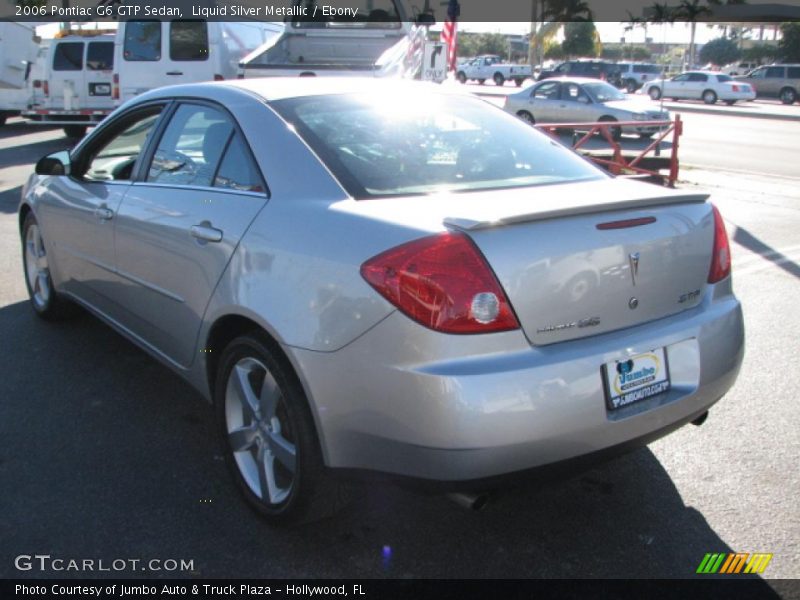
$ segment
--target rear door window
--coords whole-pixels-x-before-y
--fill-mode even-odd
[[[234,130],[233,126],[227,116],[219,110],[203,105],[183,104],[176,110],[159,143],[150,167],[147,178],[148,182],[173,185],[211,187],[222,155],[226,148]]]
[[[766,78],[784,78],[784,67],[768,67],[766,73]]]
[[[202,21],[172,21],[170,25],[170,59],[174,61],[206,61],[209,55],[208,30],[206,22]]]
[[[114,42],[91,42],[88,44],[87,57],[87,68],[90,70],[102,70],[104,71],[113,69]]]
[[[53,61],[53,70],[58,71],[80,71],[83,67],[83,62],[84,42],[64,42],[56,45]]]
[[[158,21],[130,21],[125,24],[125,33],[123,53],[124,59],[128,61],[157,61],[161,59],[161,23]]]

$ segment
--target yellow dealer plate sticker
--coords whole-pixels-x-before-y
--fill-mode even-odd
[[[625,360],[606,363],[602,369],[608,410],[615,410],[646,399],[669,390],[670,386],[669,370],[665,348],[659,348],[652,351],[633,356]]]

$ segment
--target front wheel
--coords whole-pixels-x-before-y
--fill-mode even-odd
[[[27,289],[32,307],[38,316],[46,320],[57,320],[71,315],[74,311],[75,306],[58,294],[54,288],[46,248],[40,227],[33,213],[28,213],[24,221],[22,232],[23,254],[23,264]]]
[[[791,88],[785,88],[780,92],[779,96],[782,103],[788,105],[792,104],[796,101],[798,96],[796,91]]]
[[[493,79],[494,83],[498,86],[503,86],[505,82],[505,78],[503,74],[498,72],[494,74]]]
[[[457,73],[456,78],[461,84],[465,84],[467,80],[467,78],[464,72],[462,71],[461,71]]]
[[[702,99],[705,104],[714,105],[717,101],[717,94],[712,90],[705,90],[702,95]]]
[[[517,87],[521,87],[524,81],[524,80],[520,78],[516,78],[515,80],[514,78],[514,82]]]
[[[656,101],[660,99],[662,95],[661,89],[657,87],[654,86],[649,89],[648,92],[649,95],[652,100]]]
[[[277,525],[315,520],[333,513],[337,509],[338,488],[325,469],[310,409],[301,385],[288,363],[265,336],[253,333],[237,338],[224,350],[216,378],[215,401],[225,457],[238,486],[251,506],[264,517]]]

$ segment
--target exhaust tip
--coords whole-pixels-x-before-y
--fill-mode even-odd
[[[472,511],[479,511],[485,508],[488,503],[490,498],[489,494],[484,493],[480,494],[467,493],[463,492],[458,492],[447,494],[448,498],[460,506]]]
[[[707,419],[709,414],[708,410],[692,421],[691,422],[693,425],[698,426],[702,425]]]

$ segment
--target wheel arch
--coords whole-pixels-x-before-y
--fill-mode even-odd
[[[265,342],[274,355],[303,391],[314,422],[314,431],[324,460],[327,464],[327,451],[323,432],[321,428],[316,405],[309,391],[309,387],[292,357],[284,348],[275,335],[269,331],[268,326],[249,316],[239,313],[229,313],[217,317],[211,325],[203,339],[200,351],[205,358],[204,368],[212,405],[214,401],[217,372],[222,355],[225,349],[234,339],[247,334],[256,334]]]
[[[20,207],[18,213],[18,224],[20,233],[23,231],[24,223],[28,215],[33,212],[32,207],[27,202],[23,202]]]

